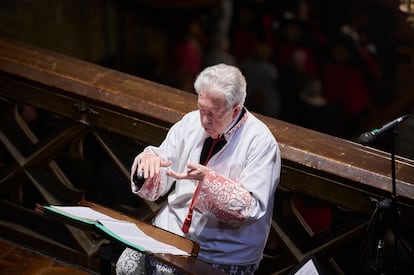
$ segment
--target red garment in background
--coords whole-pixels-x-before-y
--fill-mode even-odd
[[[322,202],[313,202],[315,201],[310,202],[298,195],[293,196],[293,204],[294,206],[311,229],[316,234],[328,229],[331,225],[332,221],[332,211],[328,203]]]
[[[239,62],[250,56],[251,56],[255,49],[258,41],[257,34],[254,32],[250,31],[242,26],[241,26],[237,28],[236,29],[232,38],[232,52],[233,54]]]
[[[188,39],[178,43],[175,47],[175,59],[177,63],[177,67],[174,69],[180,72],[186,73],[190,73],[191,75],[195,76],[201,71],[202,61],[202,52],[196,40]]]
[[[285,43],[281,43],[279,49],[277,60],[277,64],[282,67],[290,66],[294,66],[307,76],[318,77],[319,75],[319,69],[316,62],[314,55],[311,49],[307,47],[292,46],[292,45]],[[298,54],[302,56],[300,60]]]
[[[362,70],[360,68],[351,66],[345,66],[332,63],[326,63],[324,66],[322,82],[323,80],[323,95],[328,101],[329,105],[337,105],[341,106],[343,114],[348,118],[354,117],[370,108],[372,103],[369,87]]]

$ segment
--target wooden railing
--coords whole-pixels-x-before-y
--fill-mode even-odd
[[[73,203],[105,191],[104,186],[123,192],[129,188],[129,167],[133,157],[144,145],[161,143],[171,125],[187,112],[196,109],[196,95],[192,94],[43,49],[38,48],[4,38],[0,38],[0,147],[1,151],[0,182],[0,191],[2,202],[0,231],[2,236],[24,240],[46,251],[53,245],[55,250],[92,269],[97,268],[90,261],[90,256],[96,254],[99,243],[86,233],[70,227],[43,220],[34,213],[34,203],[64,204]],[[380,200],[391,196],[391,161],[388,153],[271,118],[258,115],[269,127],[279,143],[282,156],[282,172],[280,185],[276,198],[278,207],[289,207],[292,196],[296,194],[307,196],[353,213],[367,217],[374,209],[373,199]],[[295,211],[282,212],[276,207],[273,226],[275,239],[279,241],[285,249],[281,255],[289,260],[266,266],[267,270],[280,271],[286,270],[312,252],[332,261],[339,246],[361,234],[363,224],[360,220],[326,236],[307,236],[304,240],[315,244],[305,248],[295,245],[296,236],[283,223],[283,214],[295,215]],[[396,156],[396,183],[402,228],[410,228],[413,224],[410,219],[414,197],[414,161]],[[157,211],[162,202],[152,203],[138,200],[131,204],[115,199],[116,194],[106,194],[110,199],[107,206],[136,215],[139,219],[147,220]],[[33,108],[38,113],[35,122],[26,118],[24,111],[26,107]],[[101,172],[110,172],[111,177],[98,183],[93,183],[95,178],[105,179],[105,175],[94,174],[98,165]],[[47,231],[53,227],[68,234],[51,234]],[[297,219],[298,224],[306,227],[301,220]],[[108,164],[102,169],[101,163]]]

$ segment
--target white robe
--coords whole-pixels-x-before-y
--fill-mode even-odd
[[[234,265],[242,265],[253,264],[260,262],[270,229],[274,202],[274,194],[279,182],[281,162],[278,144],[267,126],[250,113],[246,112],[241,120],[225,135],[227,142],[222,149],[211,158],[207,165],[211,170],[200,184],[199,190],[195,196],[194,208],[192,222],[187,237],[199,243],[200,247],[199,258],[211,263]],[[144,150],[153,152],[166,160],[172,160],[171,168],[161,168],[161,177],[152,182],[146,181],[140,190],[131,180],[133,192],[146,199],[155,200],[169,192],[175,180],[165,175],[166,169],[171,169],[178,172],[185,172],[187,163],[199,163],[201,151],[205,140],[208,136],[201,126],[199,111],[194,111],[187,114],[169,130],[166,138],[159,147],[149,146]],[[182,226],[187,214],[198,182],[193,180],[176,180],[175,189],[168,195],[168,202],[159,212],[153,221],[154,225],[180,235],[185,235],[182,230]]]

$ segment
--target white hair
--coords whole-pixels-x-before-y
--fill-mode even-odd
[[[228,109],[238,104],[243,105],[245,101],[246,95],[246,81],[240,70],[234,66],[222,63],[207,67],[198,75],[194,84],[194,87],[197,94],[201,91],[212,93],[221,93],[225,96],[226,100],[226,105]]]

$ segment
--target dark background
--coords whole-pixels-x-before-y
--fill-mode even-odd
[[[376,128],[402,115],[413,112],[414,95],[411,90],[413,86],[413,53],[414,29],[407,20],[407,15],[399,10],[399,0],[372,0],[350,1],[309,0],[293,1],[249,0],[231,1],[206,0],[200,1],[180,0],[87,0],[9,0],[0,2],[0,35],[12,38],[154,81],[192,92],[192,83],[198,72],[207,65],[221,61],[234,64],[241,67],[248,81],[249,96],[246,104],[250,110],[356,142],[361,133]],[[413,121],[406,120],[397,127],[398,135],[397,153],[412,158],[414,154]],[[374,145],[386,150],[388,141],[385,137]]]

